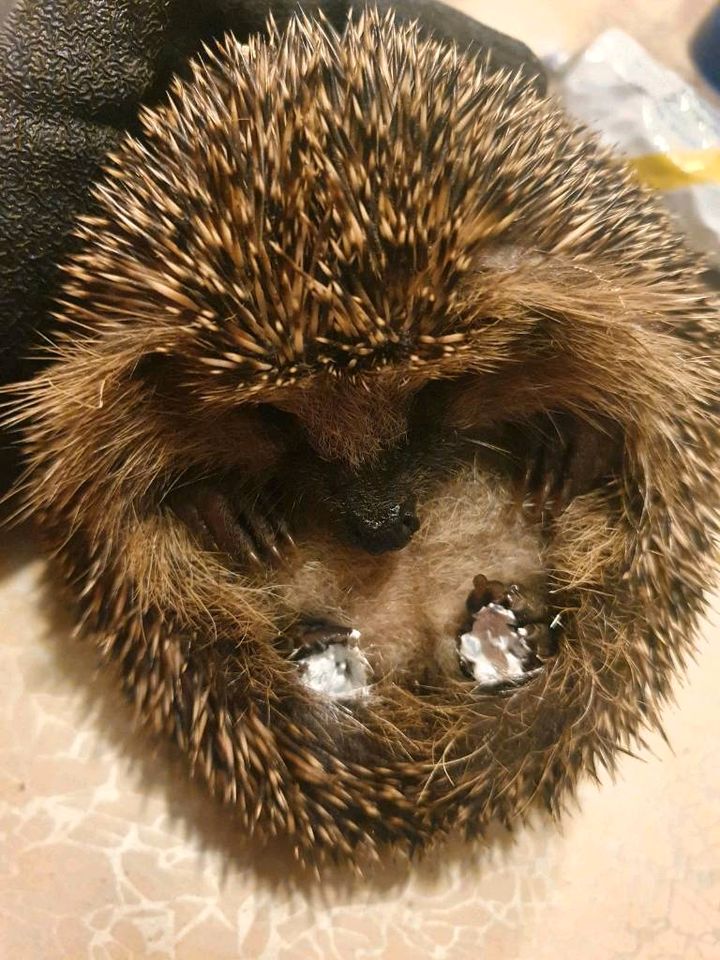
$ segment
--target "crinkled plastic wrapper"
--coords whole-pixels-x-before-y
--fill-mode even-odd
[[[618,29],[604,33],[562,71],[558,83],[558,91],[569,113],[599,132],[607,144],[627,155],[641,180],[660,193],[694,248],[704,253],[716,268],[720,267],[720,113],[677,74],[658,63],[633,39]]]

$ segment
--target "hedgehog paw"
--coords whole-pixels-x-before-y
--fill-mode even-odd
[[[290,633],[284,635],[283,640],[290,643],[293,648],[288,658],[298,665],[301,681],[309,689],[333,699],[347,699],[366,693],[371,672],[369,663],[358,644],[361,635],[358,630],[321,620],[301,621]]]
[[[554,518],[563,513],[574,498],[589,492],[603,484],[620,468],[622,446],[617,427],[608,423],[593,425],[569,414],[559,414],[554,416],[534,445],[524,479],[524,487],[526,507],[531,515],[543,517],[547,514]]]
[[[251,498],[236,494],[226,485],[200,481],[174,491],[168,499],[171,509],[186,525],[204,549],[224,554],[240,564],[250,563],[260,567],[281,559],[280,547],[292,544],[292,538],[279,512],[260,494]]]
[[[461,668],[468,677],[483,686],[493,688],[521,683],[537,674],[544,662],[557,652],[557,624],[555,620],[551,623],[545,604],[537,595],[514,584],[507,585],[479,574],[473,581],[474,587],[466,602],[468,617],[458,639],[458,654]]]

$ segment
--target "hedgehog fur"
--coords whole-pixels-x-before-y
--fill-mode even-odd
[[[691,255],[655,201],[597,141],[523,81],[369,10],[338,34],[321,21],[300,17],[243,47],[230,35],[158,109],[143,113],[141,138],[126,137],[96,189],[97,208],[78,226],[83,249],[67,264],[51,364],[25,386],[11,419],[25,431],[24,508],[38,518],[77,614],[78,628],[118,670],[143,722],[175,739],[191,768],[252,832],[286,836],[301,862],[360,862],[387,847],[410,851],[454,831],[476,836],[494,819],[514,825],[539,801],[557,813],[582,774],[609,767],[658,720],[674,674],[689,653],[712,573],[717,500],[718,315]],[[480,607],[498,622],[507,614],[488,600],[494,580],[541,597],[544,652],[526,629],[534,667],[518,679],[489,686],[461,669],[457,639]],[[359,544],[340,533],[343,510],[392,487],[392,502],[407,502],[414,521],[398,539]],[[340,663],[352,637],[365,681],[356,696],[334,698],[306,682],[312,653],[328,649],[328,623]],[[582,482],[575,483],[573,455],[588,448]],[[212,537],[214,522],[233,535],[222,544]]]

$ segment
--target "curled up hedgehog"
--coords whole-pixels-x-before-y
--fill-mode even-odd
[[[611,155],[523,80],[371,10],[337,33],[322,21],[300,18],[244,46],[230,36],[175,87],[169,103],[142,115],[143,138],[126,137],[96,189],[97,208],[80,223],[81,249],[67,264],[51,364],[25,385],[13,418],[25,433],[24,507],[38,518],[77,613],[78,629],[115,665],[144,722],[175,739],[194,774],[261,836],[286,835],[302,862],[360,862],[387,846],[410,852],[451,831],[480,834],[493,819],[513,825],[538,801],[557,812],[581,775],[607,766],[657,720],[674,674],[689,651],[712,573],[718,487],[718,315],[691,255],[655,201]]]

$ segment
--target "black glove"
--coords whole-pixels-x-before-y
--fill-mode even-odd
[[[43,326],[57,285],[57,265],[74,243],[68,233],[77,214],[89,208],[89,185],[97,177],[101,161],[126,130],[136,130],[138,107],[161,100],[173,73],[181,73],[202,44],[232,29],[241,39],[262,29],[270,11],[280,26],[298,7],[296,2],[255,0],[18,0],[0,37],[0,383],[9,383],[29,373],[28,358]],[[545,83],[543,68],[527,47],[472,20],[434,0],[405,0],[392,4],[382,1],[377,6],[395,8],[400,19],[420,19],[424,27],[439,37],[457,41],[462,46],[489,50],[496,64],[525,69],[542,91]],[[344,0],[311,0],[302,4],[306,12],[321,9],[334,26],[341,29],[350,4]]]

